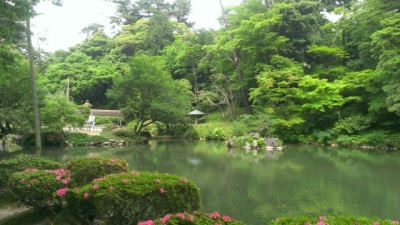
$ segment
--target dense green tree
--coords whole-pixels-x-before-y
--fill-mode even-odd
[[[190,104],[192,96],[190,84],[186,81],[180,80],[173,80],[170,74],[166,71],[162,61],[157,57],[151,57],[143,55],[133,57],[130,63],[130,73],[120,76],[115,77],[113,81],[113,87],[107,92],[108,96],[119,104],[123,113],[127,119],[135,121],[134,132],[139,133],[145,127],[157,121],[165,123],[177,123],[185,121],[185,116],[189,111],[191,106]]]

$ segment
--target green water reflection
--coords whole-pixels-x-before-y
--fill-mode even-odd
[[[399,220],[400,199],[399,186],[400,156],[399,152],[376,151],[367,151],[346,149],[302,146],[291,146],[283,151],[265,152],[255,154],[251,151],[228,151],[221,142],[187,141],[157,141],[148,146],[136,146],[132,147],[107,149],[103,148],[47,149],[42,151],[42,155],[62,162],[79,156],[94,155],[108,156],[128,160],[131,170],[146,170],[177,174],[191,179],[196,182],[201,189],[202,199],[202,211],[209,212],[218,211],[222,214],[226,214],[252,225],[265,224],[276,217],[288,216],[338,214],[378,217],[385,219]]]

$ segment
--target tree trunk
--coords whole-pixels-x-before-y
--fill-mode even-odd
[[[269,1],[271,0],[264,0],[265,6],[267,11],[269,11],[270,6]]]
[[[4,152],[6,152],[6,134],[3,133],[2,138],[2,147]]]
[[[240,66],[239,55],[237,49],[233,49],[232,52],[233,57],[231,61],[232,61],[235,67],[239,82],[242,83],[243,81],[243,75]],[[242,88],[242,84],[240,84],[241,88],[240,89],[244,104],[245,104],[246,112],[247,114],[251,114],[251,107],[249,101],[249,94],[247,89],[243,87]],[[222,0],[219,0],[222,12],[222,18],[224,22],[225,27],[228,32],[228,37],[229,41],[233,40],[232,34],[229,33],[230,29],[230,27],[228,19],[226,14],[225,9],[222,3]]]
[[[34,69],[34,61],[32,44],[31,35],[30,24],[30,20],[29,18],[26,22],[26,32],[28,49],[29,61],[29,70],[31,79],[32,97],[34,116],[34,128],[35,134],[36,146],[37,150],[42,148],[41,141],[40,120],[38,103],[36,81]]]

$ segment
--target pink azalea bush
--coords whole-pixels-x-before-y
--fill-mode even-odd
[[[47,170],[38,170],[35,168],[29,168],[25,170],[26,171],[13,173],[9,178],[9,184],[8,182],[9,189],[13,192],[15,196],[18,196],[20,202],[25,205],[33,207],[34,209],[38,209],[45,208],[51,206],[61,206],[62,202],[60,198],[67,194],[68,190],[67,186],[70,180],[70,171],[65,169]]]
[[[224,215],[221,216],[218,212],[210,213],[210,214],[198,212],[189,213],[183,212],[185,213],[179,213],[171,215],[172,214],[167,214],[163,217],[153,220],[148,220],[139,222],[138,225],[187,225],[191,224],[206,225],[244,225],[244,223],[233,219],[230,216]]]
[[[49,160],[50,159],[32,157],[28,156],[19,156],[19,157],[8,159],[2,159],[0,162],[0,189],[5,187],[8,183],[9,177],[12,173],[17,172],[25,171],[26,169],[30,169],[32,168],[40,170],[47,169],[51,170],[59,168],[63,167],[62,166],[62,164]]]
[[[140,221],[152,218],[158,218],[170,212],[177,212],[198,210],[200,206],[200,195],[199,188],[191,181],[186,178],[183,182],[181,177],[174,175],[169,175],[156,173],[131,171],[133,172],[127,173],[113,174],[100,178],[94,180],[90,183],[76,190],[69,190],[67,196],[67,201],[76,204],[77,213],[83,208],[92,208],[94,214],[100,216],[106,216],[109,220],[111,224],[136,224]]]
[[[88,157],[84,158],[78,158],[67,162],[65,167],[71,171],[72,183],[76,186],[80,186],[85,185],[89,183],[94,179],[99,178],[105,176],[109,174],[128,172],[128,164],[125,160],[117,159],[112,159],[105,157]]]

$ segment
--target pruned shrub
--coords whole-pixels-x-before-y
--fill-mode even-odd
[[[200,206],[200,194],[199,189],[192,181],[173,175],[152,173],[148,172],[137,172],[133,171],[129,173],[114,174],[101,178],[95,180],[89,184],[84,186],[78,190],[71,190],[68,202],[74,202],[75,212],[81,211],[80,209],[93,207],[95,215],[106,216],[109,220],[109,224],[136,224],[140,221],[147,220],[153,218],[159,218],[168,213],[173,213],[198,210]]]
[[[154,220],[143,221],[138,223],[138,225],[187,225],[191,224],[212,225],[218,224],[221,225],[244,225],[244,223],[240,221],[235,220],[226,215],[221,216],[218,212],[216,212],[209,214],[199,212],[189,213],[179,213],[172,215],[168,214],[161,218]]]
[[[87,144],[90,140],[90,136],[88,134],[84,133],[78,133],[66,132],[66,138],[71,144],[79,146],[83,146]]]
[[[85,158],[77,158],[67,162],[65,167],[70,170],[72,179],[71,184],[73,186],[80,186],[88,184],[96,178],[103,177],[109,174],[127,172],[128,170],[128,163],[124,160],[116,159],[112,159],[104,157],[89,157]]]
[[[20,172],[25,170],[29,168],[35,168],[39,170],[43,170],[46,169],[51,170],[55,169],[62,168],[62,164],[49,160],[50,159],[32,157],[28,156],[19,156],[19,157],[7,159],[2,159],[0,162],[0,188],[4,188],[8,182],[9,176],[15,172]]]
[[[399,221],[386,220],[375,218],[371,218],[356,216],[342,216],[338,215],[332,216],[321,216],[317,217],[305,216],[289,218],[277,218],[268,224],[274,225],[295,224],[325,224],[323,225],[332,224],[376,224],[383,225],[400,224]]]
[[[39,170],[35,168],[29,168],[25,170],[26,171],[13,173],[9,178],[8,184],[9,188],[18,198],[21,203],[27,206],[30,206],[37,210],[50,206],[60,206],[62,201],[61,202],[60,198],[65,195],[68,189],[67,186],[70,180],[70,171],[65,169],[49,170]]]
[[[223,128],[220,128],[218,127],[216,128],[212,131],[208,131],[206,137],[207,139],[212,140],[223,140],[227,139],[227,135],[226,137],[225,132]]]
[[[133,139],[137,137],[137,136],[133,130],[134,129],[128,128],[117,128],[112,130],[112,134],[116,136],[125,138],[129,138]]]

